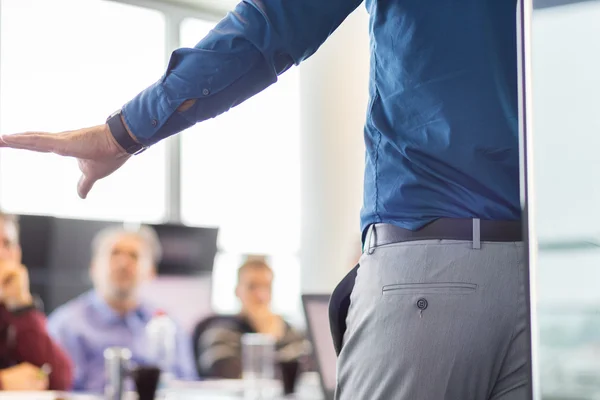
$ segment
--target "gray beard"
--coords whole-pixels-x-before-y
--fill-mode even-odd
[[[132,290],[127,290],[115,289],[110,292],[115,301],[123,301],[127,300],[132,296],[134,291]]]

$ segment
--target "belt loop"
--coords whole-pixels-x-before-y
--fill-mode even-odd
[[[481,238],[480,219],[478,218],[474,218],[473,221],[473,248],[476,249],[480,249],[481,247]]]
[[[368,251],[371,238],[371,234],[372,224],[371,224],[367,226],[367,230],[366,231],[364,234],[364,236],[362,244],[362,252],[365,253]]]
[[[374,253],[374,251],[376,243],[376,233],[375,224],[371,224],[369,227],[367,234],[367,239],[366,243],[367,249],[367,254],[370,255]]]

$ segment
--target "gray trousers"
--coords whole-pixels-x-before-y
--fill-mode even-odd
[[[482,242],[480,249],[474,249],[472,241],[426,240],[383,245],[363,254],[352,294],[343,346],[338,360],[336,400],[530,400],[528,380],[529,338],[526,290],[524,244],[520,242],[502,243]]]

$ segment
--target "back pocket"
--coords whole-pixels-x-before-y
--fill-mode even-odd
[[[475,292],[477,285],[468,283],[407,283],[405,284],[392,284],[383,286],[382,291],[384,295],[398,295],[421,294],[469,294]]]

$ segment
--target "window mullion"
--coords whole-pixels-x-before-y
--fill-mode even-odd
[[[168,222],[177,223],[181,222],[181,135],[174,135],[167,139],[165,144],[166,158],[166,172],[165,176],[166,180],[165,190],[167,214],[166,217]],[[176,15],[169,13],[165,15],[165,69],[173,51],[180,47],[180,29],[182,18]]]

